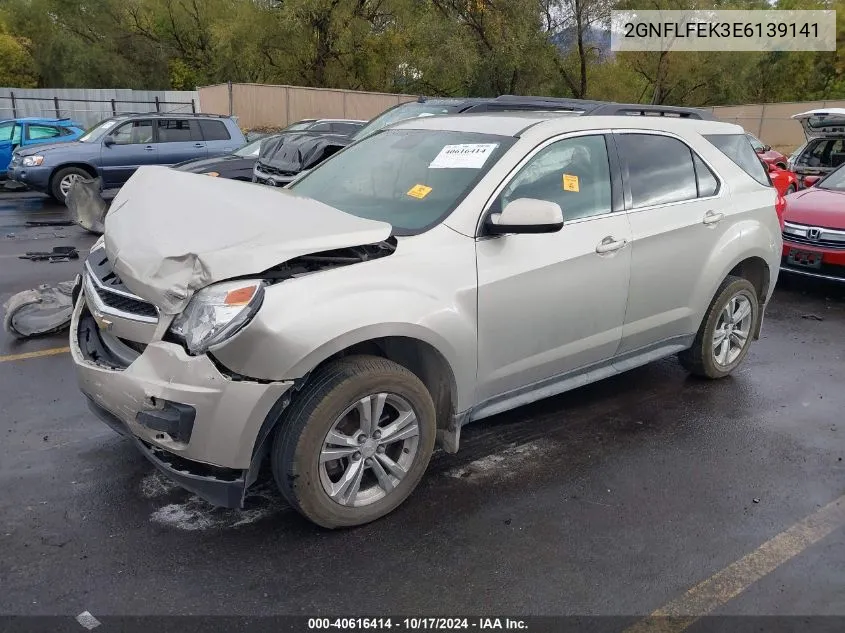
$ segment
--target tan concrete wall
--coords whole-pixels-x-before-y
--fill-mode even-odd
[[[238,117],[238,123],[244,130],[259,127],[282,127],[305,118],[344,118],[368,120],[389,108],[403,102],[414,100],[415,96],[405,95],[312,88],[278,85],[248,84],[232,84],[232,114]],[[199,88],[200,109],[205,112],[229,115],[229,88],[227,83]]]
[[[806,140],[800,123],[791,118],[795,114],[814,109],[830,107],[845,108],[845,101],[814,101],[765,104],[752,104],[736,106],[722,106],[710,108],[716,117],[721,120],[741,125],[744,129],[779,151],[789,154]]]
[[[407,95],[313,88],[279,85],[247,84],[232,84],[232,109],[242,129],[261,127],[282,127],[304,118],[344,118],[369,120],[383,111],[400,103],[413,100],[415,96]],[[781,152],[789,153],[804,142],[804,135],[800,124],[790,117],[795,114],[816,108],[833,107],[845,108],[845,100],[723,106],[709,108],[719,120],[735,123]],[[227,83],[198,88],[201,111],[220,114],[229,114],[229,92]]]

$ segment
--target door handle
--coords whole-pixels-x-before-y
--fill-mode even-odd
[[[703,219],[703,222],[705,225],[716,224],[721,221],[724,217],[724,213],[719,212],[707,211]]]
[[[154,147],[150,145],[146,146],[144,148],[145,151],[153,151],[154,149]]]
[[[627,240],[617,240],[612,236],[607,236],[597,245],[595,251],[599,254],[607,254],[618,250],[622,248],[627,244]]]
[[[196,143],[195,142],[194,147],[198,148],[202,148],[206,146],[202,143]]]

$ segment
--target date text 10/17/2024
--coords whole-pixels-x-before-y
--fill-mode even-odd
[[[446,618],[430,617],[396,618],[384,617],[362,618],[308,618],[308,630],[389,630],[393,629],[404,630],[425,630],[436,631],[459,630],[528,630],[527,623],[523,620],[511,618],[482,617],[478,618]]]

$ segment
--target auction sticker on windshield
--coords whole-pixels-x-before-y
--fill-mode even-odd
[[[478,169],[482,167],[488,158],[495,150],[498,146],[498,143],[490,144],[466,144],[446,145],[428,166],[432,169],[447,168],[463,168]]]
[[[417,184],[408,191],[406,195],[419,199],[425,198],[432,190],[432,188],[421,184]]]
[[[566,191],[575,192],[579,192],[579,181],[578,176],[566,174],[563,174],[563,189]]]

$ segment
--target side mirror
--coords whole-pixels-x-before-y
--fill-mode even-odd
[[[563,226],[563,213],[560,206],[556,203],[543,200],[527,198],[519,198],[507,204],[501,214],[491,214],[485,223],[486,233],[494,235],[532,233],[550,233],[559,231]]]
[[[806,187],[811,187],[817,184],[821,177],[822,176],[806,176],[803,180],[803,185]]]
[[[109,147],[115,144],[115,142],[114,138],[110,136],[106,136],[103,140],[103,144],[105,147]]]

